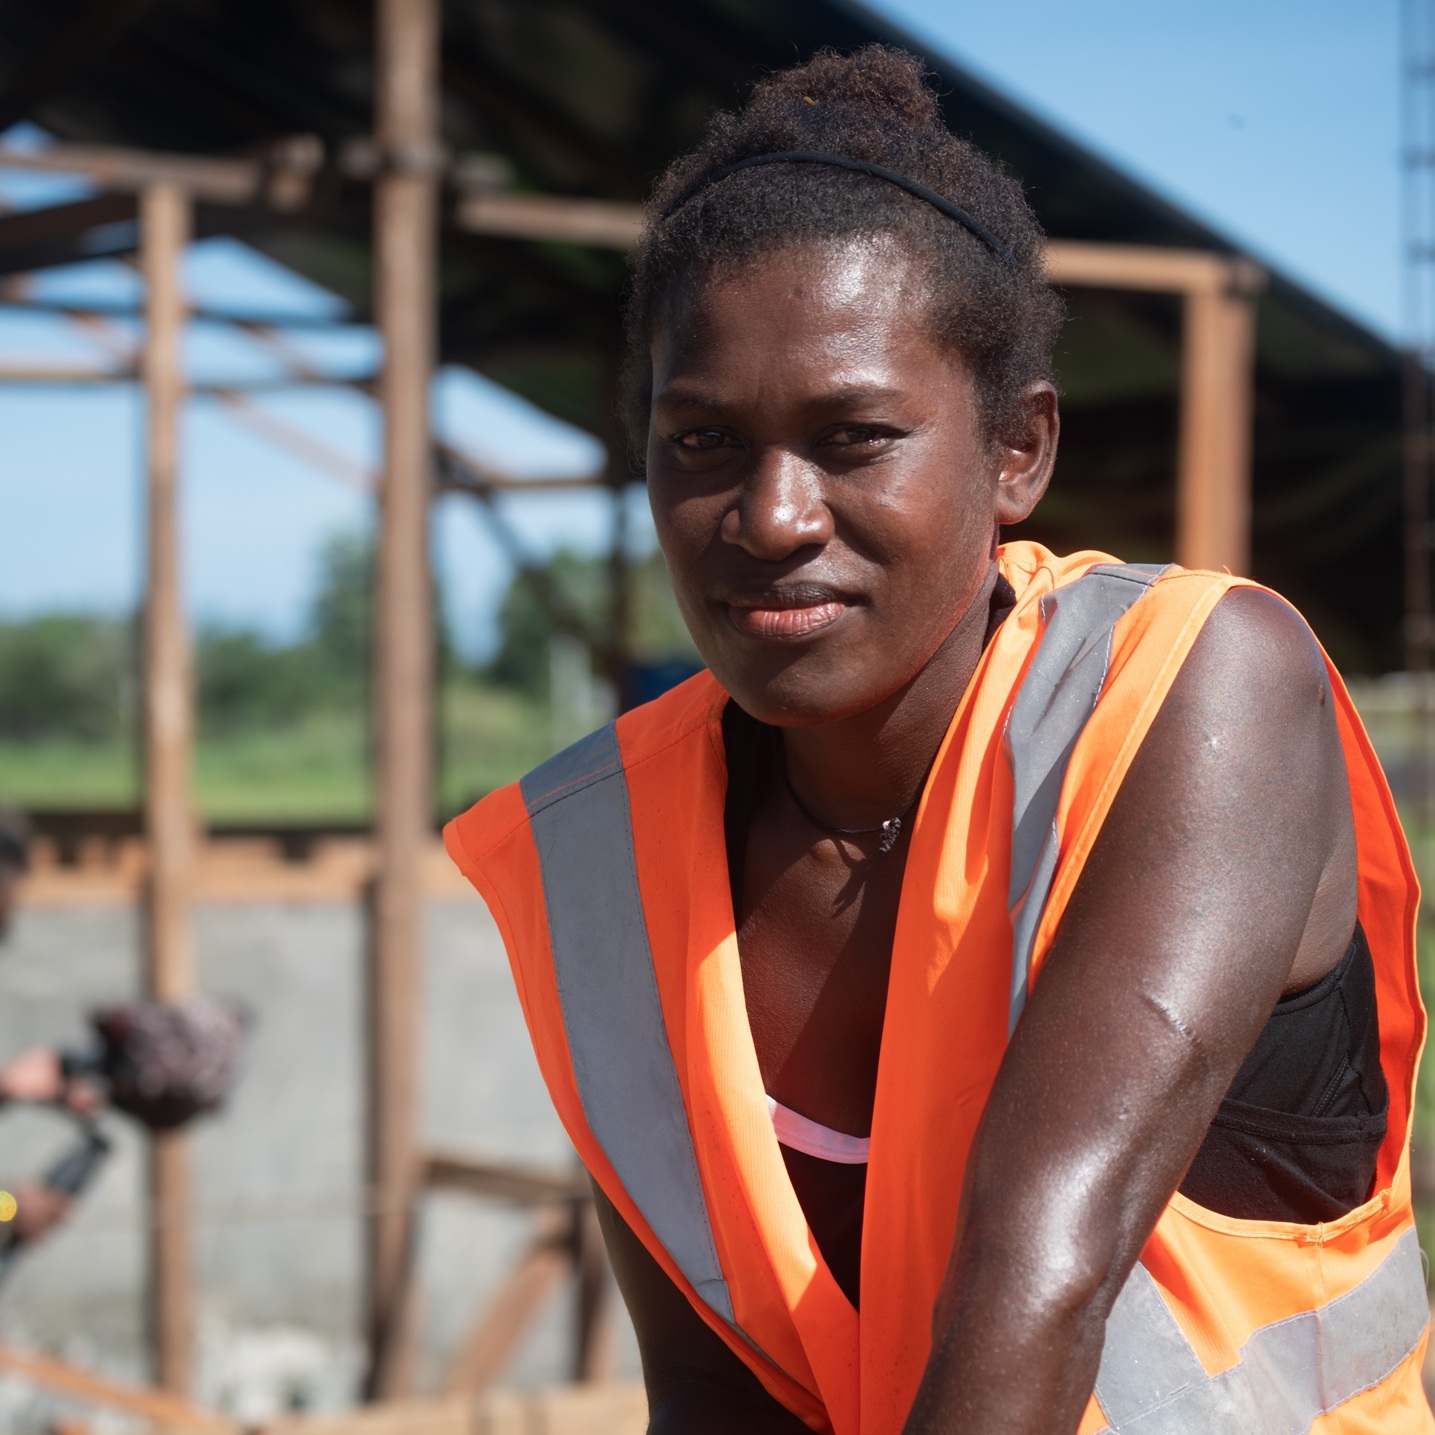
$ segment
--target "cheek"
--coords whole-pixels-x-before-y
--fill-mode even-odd
[[[721,521],[721,513],[713,514],[705,511],[712,506],[691,495],[675,497],[667,486],[649,479],[649,501],[658,543],[667,565],[674,593],[686,615],[690,606],[685,595],[697,586],[699,559],[711,543],[713,526]]]
[[[699,518],[690,499],[682,500],[666,486],[649,479],[650,508],[659,542],[672,567],[681,562],[684,555],[693,551],[696,530]]]
[[[888,509],[870,528],[870,556],[881,579],[862,653],[849,656],[882,670],[881,682],[896,674],[904,679],[931,657],[980,593],[990,565],[996,520],[988,497],[984,504],[981,493],[950,482],[918,507],[905,511]]]
[[[975,567],[984,571],[995,531],[994,498],[977,482],[966,482],[940,471],[925,481],[890,490],[868,511],[859,542],[893,586],[906,594],[921,593],[934,617],[943,610],[943,597],[964,586],[963,580]]]

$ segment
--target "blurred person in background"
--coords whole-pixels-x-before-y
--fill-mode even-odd
[[[29,867],[30,849],[30,831],[28,822],[19,813],[0,807],[0,941],[4,941],[13,914],[21,881]]]
[[[57,1106],[85,1119],[94,1116],[103,1105],[101,1094],[92,1082],[65,1073],[62,1052],[49,1046],[30,1048],[0,1065],[0,1106],[18,1104]],[[28,1244],[46,1234],[69,1212],[73,1196],[43,1180],[12,1180],[6,1187],[16,1199],[16,1213],[6,1232],[12,1241]],[[17,812],[0,808],[0,943],[7,936],[30,860],[30,831],[28,822]]]

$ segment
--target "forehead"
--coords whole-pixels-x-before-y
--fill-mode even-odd
[[[930,337],[925,322],[926,284],[901,246],[880,235],[833,243],[793,245],[708,276],[671,294],[653,334],[652,357],[656,389],[679,377],[778,370],[789,377],[810,369],[862,368],[899,362],[906,368],[947,361]]]

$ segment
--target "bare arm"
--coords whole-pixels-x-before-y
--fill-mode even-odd
[[[1315,643],[1290,611],[1259,591],[1236,590],[1221,602],[1183,668],[1117,796],[994,1086],[969,1168],[956,1244],[935,1317],[933,1354],[906,1427],[907,1435],[1071,1435],[1094,1386],[1108,1312],[1144,1243],[1202,1141],[1212,1115],[1282,992],[1310,984],[1335,965],[1350,937],[1355,915],[1355,859],[1349,797],[1328,685]]]
[[[650,1410],[649,1435],[803,1435],[809,1428],[768,1395],[751,1372],[704,1322],[595,1184],[594,1197],[610,1259],[637,1334]]]

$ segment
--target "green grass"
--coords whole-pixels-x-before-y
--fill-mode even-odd
[[[195,766],[196,799],[203,819],[213,822],[352,822],[365,820],[371,811],[367,714],[357,710],[317,712],[287,727],[206,737],[198,744]],[[455,683],[443,695],[440,718],[438,804],[444,816],[462,809],[478,796],[521,775],[551,754],[551,725],[546,707],[507,690]],[[125,808],[139,801],[139,765],[134,746],[119,742],[88,744],[58,739],[30,743],[0,742],[0,801],[24,808]]]
[[[88,744],[64,739],[49,739],[35,742],[0,741],[0,801],[21,808],[62,808],[133,807],[138,793],[138,763],[132,749],[117,743]]]
[[[478,796],[517,779],[547,758],[556,750],[548,705],[503,689],[454,684],[450,686],[441,702],[439,800],[440,810],[447,816],[469,806]]]

